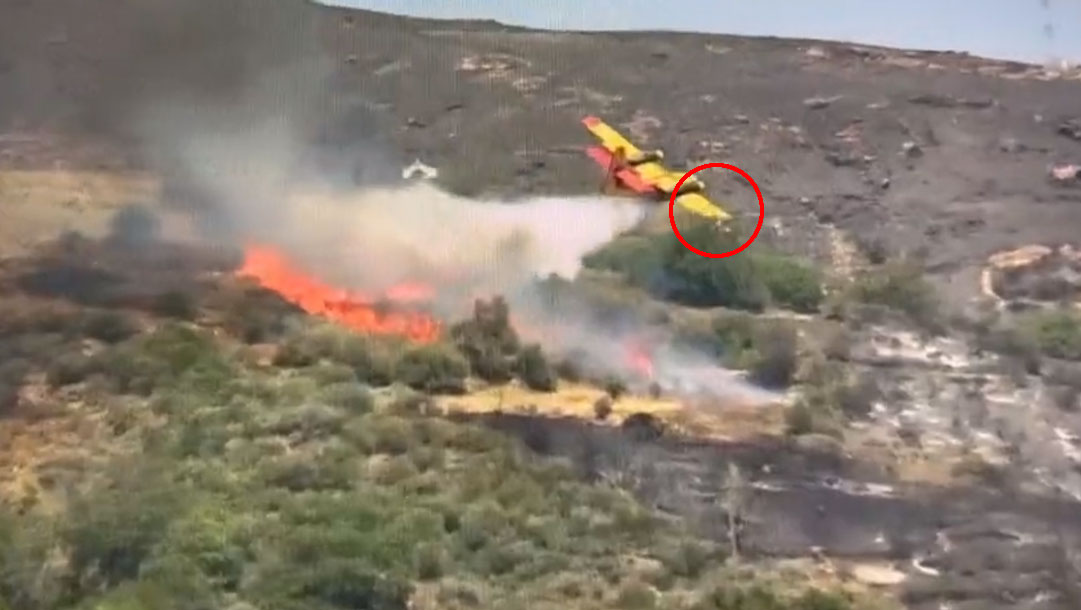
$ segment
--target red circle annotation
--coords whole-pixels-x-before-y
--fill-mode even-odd
[[[758,186],[751,176],[741,169],[730,164],[716,162],[714,163],[707,163],[694,168],[683,175],[677,183],[670,196],[669,207],[670,224],[677,238],[686,248],[699,255],[709,258],[724,258],[740,253],[756,240],[762,227],[764,219],[764,201],[763,196]],[[754,232],[742,245],[728,252],[716,253],[711,253],[700,250],[689,244],[680,233],[676,225],[674,214],[674,207],[677,196],[682,185],[689,177],[702,170],[711,168],[723,168],[737,173],[749,182],[757,197],[759,205],[759,216]]]

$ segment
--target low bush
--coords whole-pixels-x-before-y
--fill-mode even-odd
[[[630,283],[644,289],[656,297],[692,306],[703,307],[721,306],[754,311],[773,305],[806,312],[817,311],[823,298],[820,274],[811,267],[779,253],[768,251],[744,252],[740,256],[714,259],[701,256],[685,248],[671,232],[652,234],[628,234],[620,237],[583,257],[583,263],[587,268],[618,272]],[[737,247],[736,231],[728,232],[719,231],[710,223],[692,221],[691,225],[682,231],[684,238],[698,249],[709,252],[729,251]]]
[[[57,356],[49,366],[46,372],[46,379],[50,386],[58,387],[81,382],[94,371],[96,364],[94,360],[78,351],[73,351]]]
[[[547,392],[551,392],[557,389],[557,377],[539,345],[532,344],[524,347],[518,355],[515,369],[519,377],[524,384],[531,389]]]
[[[760,330],[755,341],[755,356],[752,361],[749,373],[752,381],[764,387],[776,389],[786,388],[791,382],[798,364],[797,357],[798,337],[795,329],[789,325],[773,324]]]
[[[941,330],[940,304],[936,296],[935,288],[926,280],[920,267],[912,263],[894,261],[866,271],[856,278],[850,292],[851,298],[860,303],[883,306],[902,313],[909,317],[912,321],[930,330],[937,331]]]
[[[328,405],[341,408],[353,414],[362,414],[371,411],[374,401],[370,391],[359,383],[347,381],[329,384],[321,389],[320,396],[322,401]]]
[[[82,330],[86,336],[106,343],[113,344],[128,338],[138,332],[138,328],[130,319],[120,312],[110,311],[96,311],[88,314],[83,320]]]
[[[797,595],[790,594],[784,595],[762,584],[743,585],[739,584],[726,584],[711,590],[694,606],[692,610],[848,610],[854,607],[850,598],[842,593],[826,591],[812,588],[802,591]]]
[[[1022,333],[1036,345],[1042,353],[1050,357],[1068,360],[1081,360],[1081,314],[1067,310],[1054,310],[1030,313],[1022,317],[1019,324]]]
[[[467,358],[471,371],[480,378],[491,382],[500,383],[508,381],[513,377],[515,358],[520,349],[519,337],[510,324],[509,309],[505,300],[497,296],[489,301],[477,300],[474,304],[474,311],[471,318],[454,324],[449,331],[458,350]]]
[[[465,390],[465,380],[469,373],[469,362],[452,346],[435,344],[416,347],[409,349],[398,363],[396,375],[397,379],[414,389],[430,393],[462,394]]]
[[[156,296],[153,303],[153,311],[160,316],[184,320],[191,320],[195,318],[197,311],[196,303],[194,297],[187,293],[179,291],[169,291]]]
[[[874,402],[880,399],[881,393],[871,374],[849,371],[832,361],[822,360],[812,362],[803,384],[801,396],[793,406],[788,409],[785,416],[786,428],[789,433],[795,435],[814,433],[838,436],[846,420],[865,417],[871,413]]]
[[[596,419],[603,421],[607,419],[611,415],[613,408],[611,395],[607,394],[600,397],[594,402],[593,409]]]
[[[821,274],[814,268],[793,258],[774,254],[760,254],[755,260],[755,267],[771,297],[773,303],[801,313],[813,313],[818,311],[824,298]]]

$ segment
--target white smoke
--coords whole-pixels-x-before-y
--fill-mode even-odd
[[[646,210],[638,203],[602,197],[539,197],[510,202],[473,200],[449,194],[425,182],[398,188],[358,189],[351,192],[304,192],[290,198],[279,218],[289,233],[289,244],[296,254],[331,275],[326,279],[378,293],[403,282],[421,282],[454,292],[480,296],[514,293],[537,277],[555,274],[570,278],[577,274],[583,256],[639,222]]]

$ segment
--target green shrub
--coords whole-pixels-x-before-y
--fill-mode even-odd
[[[71,508],[70,517],[61,534],[69,549],[68,566],[79,588],[74,593],[87,593],[137,577],[143,564],[166,533],[168,523],[187,507],[181,487],[171,484],[167,469],[159,462],[140,458],[142,463],[131,461],[117,464],[114,471],[107,473],[105,484],[98,485],[76,498]]]
[[[1067,412],[1075,412],[1081,408],[1081,389],[1073,386],[1054,386],[1049,389],[1051,398],[1056,407]]]
[[[354,370],[349,366],[339,363],[321,363],[304,370],[318,384],[324,386],[342,383],[356,383],[358,380]]]
[[[414,436],[412,424],[407,420],[399,417],[370,415],[357,422],[352,422],[348,425],[349,435],[354,442],[358,444],[359,448],[367,453],[387,453],[393,455],[403,454],[410,450],[416,440]]]
[[[74,351],[59,355],[49,366],[46,372],[46,379],[50,386],[59,387],[80,382],[95,371],[95,361],[80,352]]]
[[[756,339],[761,336],[754,317],[746,314],[739,314],[733,315],[723,314],[714,318],[711,324],[712,335],[710,339],[715,353],[722,357],[727,366],[735,368],[745,368],[754,358],[756,354]]]
[[[708,593],[695,605],[694,610],[848,610],[853,607],[851,601],[841,593],[828,592],[813,588],[807,588],[797,596],[785,596],[760,583],[753,583],[749,585],[728,584],[715,588]]]
[[[262,467],[263,479],[266,485],[273,487],[281,487],[294,492],[329,490],[344,490],[349,489],[355,476],[347,463],[331,459],[320,459],[314,460],[309,456],[297,456],[275,457]]]
[[[656,606],[657,602],[657,593],[649,586],[641,582],[633,581],[624,585],[620,588],[616,602],[619,607],[628,610],[650,610]]]
[[[609,393],[598,398],[594,403],[593,408],[596,419],[603,421],[607,419],[611,415],[613,408],[612,399]]]
[[[750,369],[750,379],[761,386],[769,388],[785,388],[790,384],[797,367],[797,354],[798,340],[796,330],[789,325],[772,324],[760,330],[755,341],[756,356],[752,361]]]
[[[392,486],[417,476],[420,472],[410,457],[402,455],[392,457],[378,466],[375,477],[376,482],[381,485]]]
[[[169,291],[156,296],[153,303],[153,311],[159,315],[166,317],[182,320],[193,320],[196,314],[196,307],[194,298],[189,294],[179,291]]]
[[[374,610],[404,610],[407,606],[414,587],[406,580],[373,568],[363,559],[326,557],[307,565],[296,565],[281,573],[263,576],[274,581],[268,584],[269,594],[262,607],[308,608],[362,608]]]
[[[625,235],[617,238],[605,246],[583,257],[582,262],[587,268],[608,270],[623,274],[632,284],[649,289],[657,287],[662,282],[665,271],[665,253],[660,246],[661,242],[656,238],[637,235]]]
[[[122,313],[110,311],[99,311],[88,314],[83,321],[83,332],[89,337],[111,344],[125,340],[137,332],[138,328],[133,322]]]
[[[754,260],[756,269],[771,296],[773,303],[803,313],[813,313],[818,311],[824,297],[821,277],[816,269],[794,259],[773,254],[760,254]]]
[[[704,544],[691,540],[685,540],[667,546],[660,554],[660,558],[669,572],[676,576],[688,578],[695,578],[706,568],[712,558],[711,549]]]
[[[481,554],[484,571],[488,574],[497,576],[510,573],[529,566],[530,562],[539,557],[539,552],[529,540],[513,540],[488,546]]]
[[[508,524],[507,517],[499,506],[493,502],[482,502],[482,503],[470,505],[462,516],[457,533],[457,537],[467,550],[475,552],[486,546],[493,540],[499,537]]]
[[[525,385],[534,390],[549,392],[555,391],[557,387],[557,377],[548,362],[540,346],[535,344],[531,344],[524,347],[519,354],[516,365],[516,369],[520,378]]]
[[[465,380],[469,373],[469,364],[463,356],[451,346],[436,344],[412,348],[405,353],[397,367],[397,378],[411,388],[429,393],[442,393],[459,394],[465,392]]]
[[[1081,360],[1081,314],[1066,310],[1054,310],[1056,311],[1038,312],[1024,316],[1021,321],[1022,331],[1031,338],[1043,353],[1050,357],[1071,360]]]
[[[362,414],[371,411],[374,401],[370,391],[359,383],[353,382],[341,382],[328,385],[321,390],[320,395],[323,402],[330,406],[342,408],[353,414]]]
[[[813,433],[815,429],[815,419],[814,412],[810,405],[805,401],[801,400],[786,409],[784,416],[786,432],[791,435],[796,436]]]
[[[179,324],[166,324],[149,334],[137,336],[93,355],[94,368],[106,375],[120,392],[148,395],[156,389],[183,387],[187,393],[205,396],[216,396],[226,391],[235,373],[232,365],[221,353],[211,337],[205,333]]]
[[[976,340],[979,347],[1015,359],[1021,369],[1030,374],[1039,374],[1041,367],[1041,347],[1032,333],[1027,333],[1017,328],[997,326],[989,328],[986,332],[978,335]]]
[[[630,234],[619,237],[584,257],[583,264],[588,268],[620,273],[628,282],[646,290],[656,297],[694,306],[710,307],[719,306],[758,311],[771,303],[801,311],[816,312],[823,297],[819,274],[812,268],[781,254],[770,252],[744,252],[737,256],[718,259],[703,257],[684,247],[672,233],[665,232],[649,235]],[[738,246],[736,232],[719,232],[712,224],[691,219],[690,227],[681,230],[684,238],[698,249],[709,252],[731,251]]]
[[[397,346],[390,340],[363,336],[348,333],[340,335],[338,342],[334,343],[328,357],[352,368],[358,380],[373,386],[389,385],[395,379],[398,362]]]
[[[857,278],[852,288],[851,295],[856,301],[866,304],[883,306],[904,313],[916,323],[933,330],[939,330],[941,324],[939,306],[935,288],[925,278],[921,269],[915,264],[904,262],[892,262],[867,271]]]
[[[832,387],[823,388],[817,387],[804,388],[803,394],[785,413],[786,432],[795,436],[806,434],[819,434],[836,437],[843,435],[843,416],[837,403],[836,388]]]
[[[569,358],[563,358],[556,363],[555,370],[559,378],[572,383],[576,383],[582,380],[583,376],[580,366],[576,360]]]
[[[344,375],[340,367],[345,366],[352,370],[354,379],[372,386],[386,386],[394,381],[400,350],[399,342],[393,339],[360,335],[329,324],[300,328],[287,333],[275,357],[274,364],[278,366],[296,368],[319,366],[318,377],[325,379],[325,374]]]
[[[146,247],[157,240],[160,236],[161,222],[156,214],[145,206],[137,204],[129,204],[120,209],[111,217],[109,239],[127,247]]]
[[[328,326],[298,329],[288,333],[275,355],[274,365],[295,368],[315,365],[323,359],[333,358],[338,351],[339,335],[335,328]]]
[[[448,554],[441,544],[434,543],[426,543],[418,546],[414,553],[415,575],[421,580],[433,580],[442,577],[445,572],[450,559]]]
[[[627,386],[623,380],[615,376],[608,376],[604,382],[604,387],[607,395],[613,401],[617,400],[627,392]]]
[[[847,418],[862,418],[867,416],[871,413],[875,401],[881,398],[882,393],[872,373],[858,375],[855,379],[843,383],[837,390],[837,402],[840,410]]]
[[[510,324],[509,309],[505,300],[498,296],[489,301],[477,300],[474,304],[473,318],[453,324],[450,333],[457,348],[467,358],[472,373],[485,380],[498,383],[509,381],[512,377],[515,357],[520,348],[519,338]]]

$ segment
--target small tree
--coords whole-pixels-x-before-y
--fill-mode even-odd
[[[402,382],[415,389],[426,392],[459,394],[465,392],[465,380],[469,372],[468,362],[452,347],[441,345],[425,345],[411,350],[404,355],[398,366],[397,375]]]
[[[594,403],[593,408],[595,416],[598,420],[606,420],[612,412],[612,400],[610,396],[606,394],[598,398]]]
[[[474,374],[481,378],[491,382],[505,382],[511,379],[516,355],[520,348],[519,339],[509,321],[509,309],[505,300],[498,296],[489,301],[478,299],[474,304],[474,312],[472,318],[455,324],[451,329],[451,335],[457,347],[466,357]]]
[[[157,240],[160,232],[160,222],[156,215],[143,205],[128,205],[117,212],[110,221],[110,240],[123,246],[136,247],[144,246]]]
[[[611,398],[612,402],[618,400],[626,391],[626,385],[622,380],[614,376],[610,376],[605,381],[605,389],[607,393]]]
[[[518,356],[516,366],[518,376],[527,387],[538,391],[551,392],[557,389],[557,378],[552,368],[549,364],[539,345],[532,344],[525,347]]]
[[[764,387],[775,388],[783,388],[789,386],[797,368],[797,338],[796,331],[788,325],[776,325],[768,327],[761,332],[756,343],[756,349],[758,356],[754,361],[751,368],[751,379]]]

